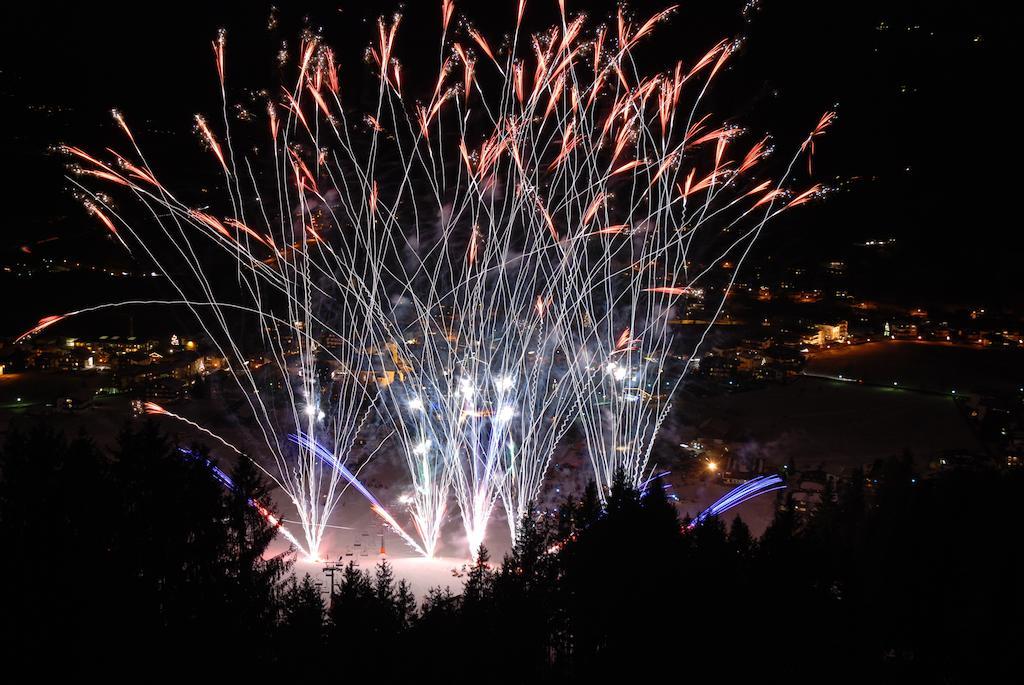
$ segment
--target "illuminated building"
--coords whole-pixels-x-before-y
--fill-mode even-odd
[[[844,320],[833,324],[817,324],[814,332],[802,337],[801,342],[806,345],[812,345],[822,347],[831,343],[844,343],[848,338],[848,322]]]

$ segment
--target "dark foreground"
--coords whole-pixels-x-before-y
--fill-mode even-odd
[[[68,670],[150,676],[185,670],[198,678],[215,673],[308,676],[329,680],[445,677],[455,682],[606,681],[611,674],[629,671],[633,682],[661,673],[676,682],[756,676],[761,683],[793,678],[807,682],[991,682],[1009,679],[1020,667],[1022,605],[1019,497],[1024,473],[977,466],[925,477],[912,473],[909,458],[893,458],[849,479],[812,514],[801,516],[784,507],[761,539],[753,540],[742,521],[711,521],[687,532],[660,487],[641,495],[619,481],[602,507],[593,487],[581,501],[567,501],[556,515],[528,517],[513,552],[499,562],[482,554],[458,595],[439,589],[417,599],[384,562],[371,574],[349,566],[329,600],[309,577],[293,578],[288,557],[264,558],[275,533],[247,501],[267,501],[267,487],[244,459],[233,475],[237,491],[224,490],[201,459],[187,459],[151,425],[123,434],[115,454],[104,454],[85,435],[69,440],[46,431],[10,435],[0,457],[0,599],[5,673],[25,665],[36,678]]]

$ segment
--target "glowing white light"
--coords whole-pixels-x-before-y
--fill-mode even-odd
[[[615,380],[620,381],[624,380],[628,374],[628,369],[615,362],[609,362],[605,368],[607,373],[612,376]]]
[[[427,439],[416,445],[413,449],[413,453],[418,456],[422,456],[426,454],[430,449],[432,445],[431,440]]]
[[[500,407],[495,414],[495,420],[499,422],[505,422],[510,420],[514,417],[515,413],[514,407],[505,404],[504,406]]]
[[[408,401],[407,405],[410,410],[415,411],[422,411],[424,408],[424,404],[421,398],[415,397]]]
[[[498,392],[506,392],[512,389],[514,385],[514,382],[512,378],[508,376],[497,377],[494,383],[495,387]]]
[[[312,417],[312,416],[316,415],[317,411],[316,405],[308,404],[304,408],[304,413],[308,416]]]

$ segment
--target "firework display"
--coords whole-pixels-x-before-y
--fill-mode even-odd
[[[619,469],[640,489],[653,481],[650,463],[656,437],[703,340],[720,315],[743,263],[769,219],[822,193],[820,186],[790,190],[790,173],[835,118],[829,111],[780,168],[761,172],[774,146],[707,111],[707,93],[735,50],[726,40],[662,73],[644,73],[632,55],[676,9],[638,19],[622,8],[607,26],[560,8],[560,23],[537,34],[522,30],[526,0],[513,7],[514,31],[499,46],[456,15],[453,1],[442,1],[437,76],[425,89],[405,83],[397,42],[402,16],[380,19],[367,54],[375,88],[370,108],[349,102],[336,54],[315,34],[304,34],[286,86],[270,94],[258,127],[234,122],[225,35],[212,45],[223,108],[218,117],[195,116],[195,131],[222,179],[223,198],[185,197],[164,183],[123,115],[113,112],[128,141],[126,151],[98,154],[67,145],[75,182],[88,212],[126,249],[166,278],[181,299],[150,302],[187,308],[226,364],[242,406],[238,419],[254,437],[245,451],[293,504],[302,534],[288,539],[316,560],[343,493],[351,486],[418,555],[434,556],[450,521],[461,522],[463,552],[475,552],[499,511],[514,538],[517,523],[539,495],[555,453],[573,429],[580,433],[598,486],[608,487]],[[383,453],[399,455],[401,498],[386,507],[358,477],[360,468]],[[749,481],[701,513],[693,524],[781,485],[778,477]],[[675,325],[695,298],[710,312],[697,337],[682,337]],[[22,337],[39,333],[69,316],[142,301],[125,301],[44,318]],[[146,411],[185,421],[242,454],[242,450],[188,419],[150,403]],[[732,272],[712,290],[704,281],[726,260]],[[228,488],[231,479],[211,466]]]

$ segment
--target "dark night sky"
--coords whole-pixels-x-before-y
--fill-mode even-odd
[[[1022,288],[1015,273],[1023,244],[1010,210],[1017,178],[1001,168],[1018,156],[1012,101],[1017,78],[1010,71],[1007,19],[997,2],[906,1],[818,2],[763,0],[744,16],[742,1],[702,0],[685,4],[641,54],[657,69],[679,58],[692,61],[722,37],[744,36],[745,42],[711,101],[710,110],[775,135],[779,152],[788,154],[824,111],[838,102],[840,120],[818,146],[815,175],[827,184],[843,181],[843,191],[777,224],[762,242],[760,252],[809,261],[845,256],[859,240],[896,236],[900,244],[890,267],[869,277],[873,291],[900,299],[1020,308]],[[341,52],[343,79],[366,68],[356,61],[370,40],[375,16],[397,9],[397,2],[293,3],[302,10],[280,11],[278,29],[268,32],[269,4],[176,2],[159,4],[79,3],[60,8],[48,3],[19,3],[5,12],[0,100],[6,120],[7,179],[0,263],[23,258],[20,247],[54,235],[61,239],[39,246],[35,253],[61,256],[114,251],[102,232],[69,197],[59,156],[47,154],[48,145],[68,141],[95,149],[118,139],[107,110],[118,106],[146,139],[145,146],[155,160],[194,160],[201,151],[191,128],[194,112],[216,112],[219,106],[210,42],[219,27],[228,29],[228,80],[235,89],[276,85],[273,55],[285,39],[293,51],[306,20]],[[415,81],[415,54],[428,54],[434,70],[439,21],[439,1],[408,3],[397,50]],[[495,42],[514,22],[515,2],[464,0],[456,5]],[[555,0],[533,0],[527,7],[527,24],[541,29],[556,17]],[[609,16],[614,4],[596,1],[585,6],[594,17]],[[637,15],[645,16],[669,3],[630,2]],[[584,3],[568,1],[570,13],[583,9]]]

